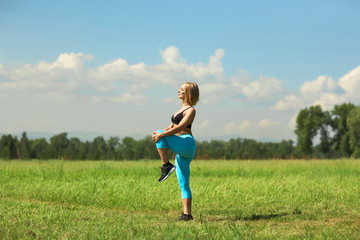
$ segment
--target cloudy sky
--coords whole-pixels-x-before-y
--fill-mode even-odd
[[[234,137],[261,139],[296,139],[294,132],[296,116],[300,109],[319,103],[324,109],[331,110],[335,104],[350,102],[360,105],[360,2],[356,0],[282,1],[157,1],[85,1],[5,0],[0,2],[0,133],[47,132],[54,133],[78,131],[124,136],[143,136],[151,134],[153,130],[165,128],[170,124],[170,117],[182,104],[177,98],[177,90],[184,81],[196,81],[200,88],[200,103],[196,106],[197,117],[193,127],[193,134],[200,139],[227,139]]]

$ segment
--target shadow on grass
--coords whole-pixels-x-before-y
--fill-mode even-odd
[[[243,217],[237,217],[233,220],[236,221],[240,220],[247,221],[251,221],[264,220],[268,220],[270,219],[283,217],[289,215],[289,213],[282,213],[280,214],[274,214],[264,215],[260,215],[252,214],[251,216]]]
[[[245,221],[254,221],[263,220],[267,220],[271,219],[284,217],[290,215],[298,215],[302,213],[301,211],[297,210],[296,210],[291,213],[286,213],[270,214],[266,215],[260,214],[261,215],[253,214],[251,216],[239,217],[235,217],[234,221],[242,220]]]
[[[302,214],[302,211],[297,208],[294,211],[286,213],[286,212],[281,213],[267,214],[253,214],[250,216],[239,216],[224,218],[213,217],[210,221],[250,221],[267,220],[279,218],[287,216],[295,215],[299,215]]]

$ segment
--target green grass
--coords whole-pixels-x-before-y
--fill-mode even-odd
[[[237,239],[359,239],[360,232],[360,161],[352,160],[286,161],[193,161],[191,165],[191,187],[193,195],[193,215],[195,220],[191,222],[176,222],[182,211],[180,192],[175,174],[163,183],[158,183],[160,161],[117,162],[107,161],[57,161],[0,161],[0,239]]]

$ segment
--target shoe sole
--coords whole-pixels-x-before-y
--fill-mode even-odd
[[[166,180],[171,174],[171,173],[175,171],[176,167],[177,166],[173,166],[172,168],[165,177],[161,180],[158,182],[162,182]]]

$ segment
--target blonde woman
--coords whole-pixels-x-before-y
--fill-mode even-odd
[[[172,172],[176,170],[178,180],[181,190],[184,211],[178,221],[185,221],[194,220],[191,214],[192,194],[189,186],[190,168],[190,163],[195,156],[196,144],[191,130],[192,124],[195,118],[196,112],[193,106],[199,101],[199,89],[196,83],[189,82],[185,82],[178,91],[178,98],[182,100],[182,106],[171,118],[172,123],[166,129],[155,131],[152,138],[156,144],[156,146],[163,164],[161,172],[161,176],[158,181],[163,182],[169,177]],[[169,162],[168,155],[168,149],[170,149],[176,153],[175,166]]]

